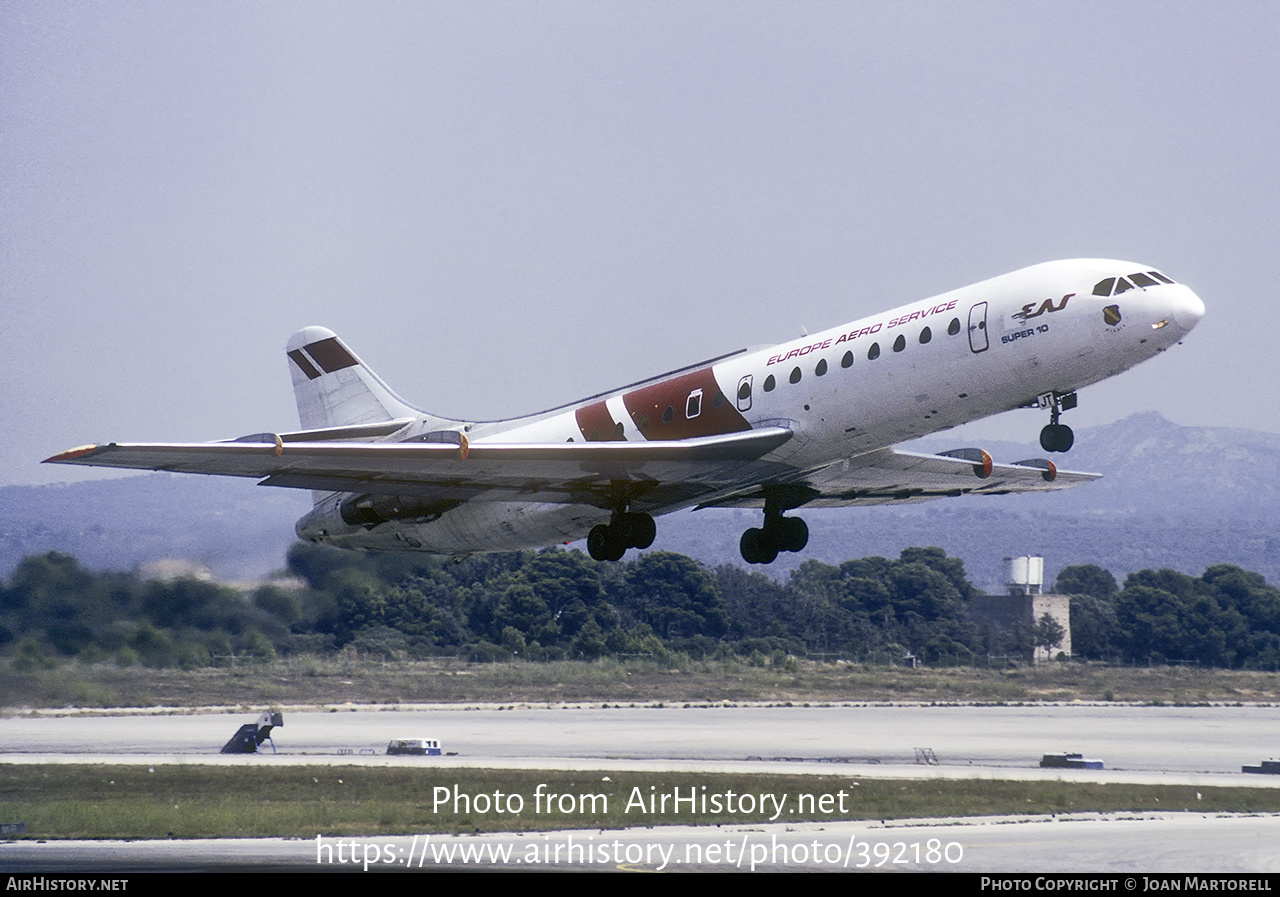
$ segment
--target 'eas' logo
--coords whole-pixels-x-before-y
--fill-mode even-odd
[[[1059,311],[1066,307],[1068,300],[1076,294],[1066,294],[1055,306],[1053,299],[1047,299],[1034,311],[1035,303],[1029,303],[1023,306],[1020,311],[1011,315],[1015,319],[1025,321],[1039,316],[1046,313]]]

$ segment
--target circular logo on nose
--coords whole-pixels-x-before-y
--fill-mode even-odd
[[[1108,305],[1103,310],[1104,321],[1107,325],[1114,326],[1121,322],[1121,314],[1118,305]]]

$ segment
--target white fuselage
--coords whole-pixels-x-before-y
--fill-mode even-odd
[[[907,440],[1036,402],[1038,396],[1068,394],[1130,368],[1176,344],[1201,318],[1205,307],[1193,291],[1140,264],[1106,260],[1070,260],[1038,265],[762,350],[741,353],[527,418],[466,424],[472,446],[488,442],[561,443],[566,441],[676,439],[770,426],[788,427],[795,435],[768,457],[802,474]],[[428,521],[392,521],[370,530],[327,531],[325,540],[351,547],[425,549],[443,553],[525,548],[584,538],[591,527],[609,519],[610,511],[588,505],[472,501]],[[696,503],[691,501],[651,509],[657,515]]]

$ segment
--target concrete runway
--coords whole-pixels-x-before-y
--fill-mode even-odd
[[[544,705],[423,705],[284,711],[284,726],[273,733],[277,751],[270,762],[397,762],[382,755],[391,738],[435,736],[457,763],[472,765],[575,764],[587,760],[738,764],[756,759],[826,762],[835,760],[862,765],[916,765],[915,748],[932,749],[940,764],[935,770],[1008,775],[1017,770],[1033,770],[1044,753],[1073,751],[1104,760],[1107,770],[1122,775],[1158,774],[1165,781],[1239,775],[1241,766],[1280,754],[1280,706],[1161,707],[1100,704],[997,706],[853,705],[801,707],[749,705],[655,706]],[[0,719],[0,762],[245,762],[216,753],[241,724],[255,720],[256,712],[222,713],[152,710],[127,713],[38,713]],[[1248,776],[1250,783],[1274,779]]]
[[[278,753],[236,757],[216,753],[238,728],[258,714],[144,711],[130,714],[34,714],[0,719],[0,763],[73,762],[408,765],[709,771],[733,770],[894,777],[1037,778],[1280,787],[1280,777],[1243,775],[1239,767],[1280,755],[1280,707],[1157,707],[1116,705],[937,706],[852,705],[795,707],[745,705],[604,707],[592,705],[354,707],[326,710],[284,710],[284,726],[273,733]],[[422,839],[351,839],[346,850],[360,849],[358,864],[335,841],[136,842],[126,845],[18,842],[0,844],[0,868],[9,871],[120,871],[150,869],[356,869],[373,855],[372,869],[441,868],[435,850],[466,844],[491,852],[469,868],[632,868],[676,870],[744,868],[768,846],[773,860],[756,868],[864,868],[984,871],[1280,871],[1280,817],[1183,814],[1135,816],[891,824],[843,823],[678,829],[669,827],[602,832]],[[452,757],[391,759],[382,753],[391,738],[438,737]],[[1102,772],[1038,769],[1041,754],[1071,750],[1106,762]],[[930,748],[938,765],[916,764],[916,748]],[[928,852],[933,843],[953,846],[950,856]]]

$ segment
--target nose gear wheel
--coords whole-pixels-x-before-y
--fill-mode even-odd
[[[1059,394],[1055,392],[1038,397],[1037,403],[1042,407],[1049,407],[1051,412],[1051,422],[1040,431],[1040,444],[1046,452],[1068,452],[1074,444],[1074,435],[1071,427],[1059,423],[1059,418],[1062,411],[1077,407],[1077,397],[1075,393]]]

